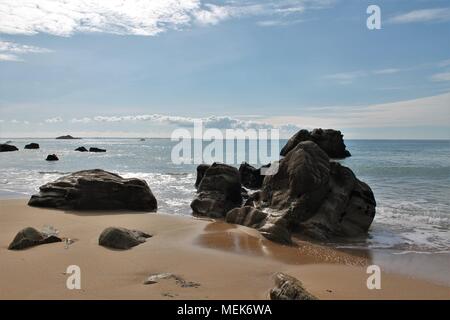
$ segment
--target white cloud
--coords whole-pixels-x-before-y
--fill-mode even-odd
[[[346,72],[338,73],[327,75],[323,78],[333,80],[340,84],[344,85],[353,83],[355,79],[363,77],[367,75],[368,74],[364,71],[354,71],[350,72]]]
[[[2,51],[14,53],[18,54],[31,53],[44,53],[51,52],[51,50],[34,46],[20,44],[8,41],[1,41],[0,39],[0,51]]]
[[[440,95],[411,100],[364,106],[336,106],[324,108],[313,108],[302,117],[288,116],[272,117],[260,120],[275,125],[280,125],[289,122],[303,128],[313,128],[317,127],[330,128],[367,128],[400,127],[429,126],[448,126],[450,122],[449,106],[450,104],[450,92]]]
[[[0,53],[0,61],[6,61],[19,62],[24,61],[17,56],[17,55],[5,53]]]
[[[222,5],[209,3],[209,0],[133,0],[70,0],[15,0],[15,1],[0,1],[0,33],[33,35],[39,33],[46,33],[58,36],[70,36],[76,33],[90,33],[95,32],[125,35],[134,35],[153,36],[170,29],[179,29],[197,23],[206,25],[215,24],[228,19],[259,15],[264,16],[276,15],[281,16],[300,14],[309,8],[314,9],[320,9],[334,4],[335,0],[276,0],[263,1],[251,0],[239,2],[235,1],[229,1]]]
[[[435,8],[431,9],[427,9],[415,10],[404,14],[400,14],[389,19],[389,22],[394,23],[402,24],[406,23],[429,22],[441,22],[450,20],[450,8]]]
[[[397,73],[401,71],[401,69],[395,68],[388,68],[386,69],[374,70],[373,73],[376,74],[380,75],[385,74],[392,74]]]
[[[55,117],[47,119],[44,121],[47,123],[59,123],[63,121],[64,120],[60,117]]]
[[[161,124],[172,125],[182,127],[192,127],[196,121],[202,121],[204,128],[230,129],[270,129],[277,128],[285,132],[292,132],[299,129],[297,126],[287,123],[280,126],[274,126],[271,124],[263,122],[251,120],[244,120],[239,118],[226,116],[213,116],[200,118],[175,116],[156,114],[150,114],[148,115],[109,116],[96,116],[92,118],[87,117],[79,119],[72,119],[71,123],[87,123],[96,122],[115,123],[131,121],[147,121]]]
[[[450,81],[450,72],[445,72],[441,73],[438,73],[433,75],[431,78],[432,81],[439,82]]]
[[[0,40],[0,61],[14,61],[19,62],[24,60],[18,55],[33,53],[45,53],[52,51],[44,48],[27,45],[20,44],[8,41],[4,41]]]

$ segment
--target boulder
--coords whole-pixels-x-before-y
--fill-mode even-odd
[[[240,207],[242,203],[241,187],[239,171],[234,167],[227,165],[218,163],[214,163],[210,167],[206,169],[197,189],[197,194],[195,198],[190,204],[194,214],[216,218],[225,216],[228,211],[236,207]]]
[[[353,172],[348,168],[337,163],[330,163],[330,174],[329,191],[318,209],[312,218],[299,224],[300,230],[305,234],[320,239],[327,239],[334,235],[351,237],[360,235],[367,232],[374,218],[376,203],[373,193],[369,186],[363,182],[357,179]]]
[[[266,176],[261,190],[250,195],[245,205],[266,212],[266,217],[254,224],[255,211],[244,208],[227,213],[227,221],[251,226],[263,232],[270,231],[267,238],[286,239],[277,234],[285,234],[285,230],[299,232],[313,238],[324,240],[336,237],[350,237],[365,234],[368,230],[374,218],[376,202],[373,193],[368,185],[358,179],[350,169],[335,162],[330,161],[328,156],[318,145],[311,141],[298,143],[279,163],[277,174]],[[272,225],[278,227],[274,232]],[[262,217],[262,213],[258,213],[257,217]]]
[[[245,162],[244,162],[240,165],[239,170],[242,185],[247,188],[250,189],[260,189],[262,186],[263,181],[265,176],[261,174],[261,168],[258,169]]]
[[[58,161],[59,159],[56,154],[50,154],[52,155],[48,155],[46,159],[46,161]]]
[[[275,288],[271,289],[269,295],[271,300],[317,300],[316,297],[305,290],[301,282],[297,279],[293,277],[283,273],[277,273],[275,276]]]
[[[204,174],[205,173],[207,169],[211,167],[211,165],[203,164],[199,164],[197,168],[197,175],[195,184],[195,188],[197,189],[200,183],[203,178]]]
[[[0,144],[0,152],[5,152],[18,151],[18,148],[15,146],[7,144]]]
[[[98,152],[96,153],[103,152],[107,152],[105,151],[107,150],[94,147],[90,147],[92,148],[89,148],[89,152]]]
[[[288,228],[288,224],[283,213],[275,214],[277,213],[270,214],[249,206],[245,206],[240,208],[236,208],[228,212],[226,216],[226,222],[231,223],[238,224],[257,229],[265,238],[283,244],[291,244],[291,236]]]
[[[76,148],[75,151],[82,152],[87,152],[88,150],[83,146]]]
[[[341,159],[352,156],[348,150],[347,151],[343,140],[343,136],[341,132],[336,130],[330,129],[314,129],[311,133],[307,130],[303,129],[298,132],[292,137],[288,140],[287,144],[283,147],[280,153],[281,156],[285,156],[292,150],[300,143],[306,141],[311,141],[315,142],[318,146],[324,150],[330,158]]]
[[[117,209],[145,211],[157,211],[157,201],[148,185],[144,180],[133,178],[129,179],[125,179],[116,174],[98,169],[76,172],[60,178],[53,182],[48,183],[40,187],[40,192],[32,196],[28,203],[30,206],[47,207],[71,210],[113,210]]]
[[[124,228],[109,227],[104,230],[101,234],[99,238],[99,245],[110,248],[123,250],[131,248],[145,242],[147,238],[151,238],[151,235],[145,233],[137,230],[131,230]]]
[[[35,143],[31,143],[26,145],[25,145],[24,149],[38,149],[40,148],[39,144]]]
[[[27,227],[19,231],[7,249],[12,250],[20,250],[39,245],[48,243],[61,242],[62,240],[58,237],[54,235],[46,235],[31,227]]]
[[[75,139],[81,139],[81,138],[70,136],[72,135],[63,135],[65,136],[60,136],[55,139],[59,139],[68,140]]]

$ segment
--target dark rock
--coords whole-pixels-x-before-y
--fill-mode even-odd
[[[46,159],[46,161],[57,161],[60,159],[56,156],[58,155],[52,154],[50,155],[48,155]]]
[[[0,144],[0,152],[5,152],[18,151],[18,148],[15,146],[7,144]]]
[[[103,152],[107,152],[105,151],[107,150],[94,147],[90,147],[92,148],[89,148],[89,152],[98,152],[96,153]]]
[[[113,210],[117,209],[147,211],[156,211],[157,207],[157,201],[146,182],[137,178],[125,179],[113,173],[98,169],[76,172],[60,178],[53,182],[48,183],[40,187],[40,192],[32,196],[28,204],[31,206],[79,210]]]
[[[34,246],[48,243],[61,242],[61,239],[53,235],[48,236],[31,227],[27,227],[18,232],[18,233],[15,237],[7,249],[12,250],[21,250],[30,247]]]
[[[260,189],[262,185],[265,176],[261,174],[261,168],[257,169],[249,164],[245,162],[244,162],[240,165],[239,170],[242,185],[247,188],[252,189]]]
[[[109,227],[104,230],[101,234],[99,238],[99,245],[110,248],[117,249],[125,250],[138,245],[145,242],[147,238],[152,236],[140,231],[121,228]]]
[[[292,137],[288,140],[287,144],[283,147],[280,153],[281,156],[285,156],[292,150],[301,142],[307,141],[311,141],[315,142],[318,146],[324,150],[330,158],[341,159],[352,156],[348,150],[347,151],[343,140],[343,136],[341,132],[336,130],[330,129],[314,129],[311,133],[307,130],[303,129],[298,132]]]
[[[332,161],[329,188],[329,192],[313,217],[299,225],[303,233],[319,239],[328,239],[330,235],[349,236],[355,236],[363,234],[367,232],[374,218],[376,202],[373,193],[368,185],[356,178],[354,174],[350,169]]]
[[[298,231],[313,238],[325,240],[337,236],[350,237],[366,233],[374,219],[376,202],[370,187],[358,180],[350,169],[335,162],[330,162],[326,153],[313,142],[307,141],[298,144],[280,161],[277,173],[265,177],[261,191],[252,194],[246,202],[246,206],[253,206],[258,209],[270,212],[262,223],[255,226],[259,230],[265,230],[264,226],[270,226],[269,222],[277,226],[281,224],[289,231]],[[242,218],[229,218],[236,223],[241,223]],[[239,215],[245,217],[248,213],[243,208]]]
[[[25,145],[24,149],[38,149],[40,148],[39,144],[35,143],[31,143],[26,145]]]
[[[76,148],[75,151],[83,152],[87,152],[88,150],[83,146]]]
[[[270,299],[273,300],[317,300],[316,297],[305,290],[301,282],[297,279],[291,276],[281,273],[275,274],[275,281],[276,287],[270,290]]]
[[[194,213],[200,215],[216,218],[225,216],[228,211],[236,207],[240,207],[242,203],[241,186],[239,172],[236,168],[224,164],[214,163],[205,171],[203,177],[198,185],[196,198],[191,203],[191,207]]]
[[[283,244],[291,244],[291,237],[288,228],[288,224],[283,214],[270,214],[249,206],[245,206],[240,208],[236,208],[228,212],[226,216],[226,222],[231,223],[238,224],[257,229],[263,236],[270,240]]]
[[[203,164],[199,164],[197,168],[197,175],[195,185],[196,190],[198,187],[198,186],[203,178],[205,171],[211,167],[211,165]]]
[[[72,135],[63,135],[65,136],[60,136],[55,139],[59,139],[68,140],[75,139],[81,139],[81,138],[70,136]]]

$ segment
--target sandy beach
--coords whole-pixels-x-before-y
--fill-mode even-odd
[[[29,207],[26,200],[0,200],[0,299],[267,299],[269,290],[274,286],[273,275],[278,272],[284,272],[301,280],[308,291],[320,299],[450,299],[450,287],[394,273],[382,273],[382,290],[367,290],[366,259],[328,248],[299,241],[295,246],[282,246],[264,239],[256,230],[212,220],[157,213],[103,212],[70,212]],[[39,230],[49,224],[59,230],[60,236],[75,239],[74,243],[66,248],[64,243],[47,244],[20,251],[9,251],[7,247],[18,231],[29,225]],[[109,225],[141,230],[154,236],[145,243],[125,251],[111,250],[98,245],[99,234]],[[149,285],[143,284],[149,275],[158,273],[172,273],[197,285],[183,288],[172,279],[162,280],[158,283]],[[65,269],[70,265],[78,265],[81,269],[81,290],[67,290]]]

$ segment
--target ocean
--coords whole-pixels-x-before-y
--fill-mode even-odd
[[[343,243],[333,244],[341,248],[354,248],[391,249],[398,253],[448,253],[450,246],[450,141],[446,140],[433,141],[429,140],[346,140],[347,149],[352,153],[352,157],[339,161],[344,165],[350,167],[359,179],[369,184],[374,192],[377,202],[377,213],[368,236]],[[192,215],[189,205],[195,194],[194,184],[196,176],[196,164],[174,164],[171,160],[171,150],[176,143],[166,139],[113,139],[84,139],[80,140],[30,139],[10,139],[12,144],[18,147],[21,151],[0,153],[1,170],[0,175],[0,198],[25,198],[38,191],[38,187],[61,176],[78,170],[99,168],[114,172],[126,177],[138,177],[146,180],[157,198],[159,212],[182,215]],[[73,151],[78,146],[106,148],[107,153],[83,153]],[[40,150],[23,150],[24,145],[31,142],[40,143]],[[56,153],[61,161],[51,162],[43,161],[48,154]],[[286,143],[280,140],[280,149]]]

